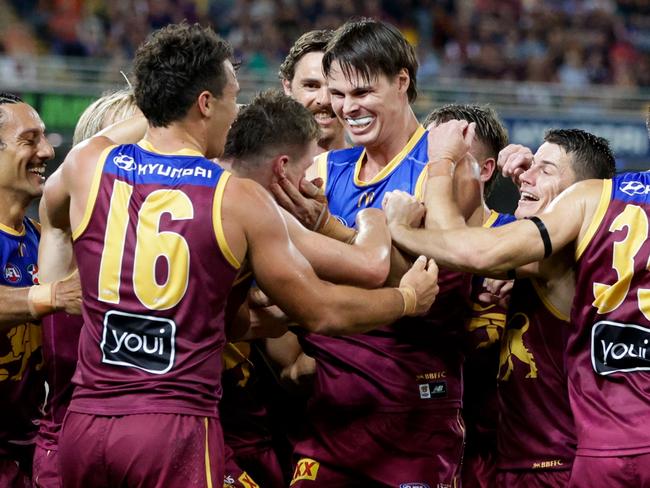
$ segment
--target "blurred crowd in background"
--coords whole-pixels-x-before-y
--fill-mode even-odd
[[[1,27],[0,52],[8,56],[42,54],[101,58],[119,63],[132,57],[135,49],[152,29],[184,19],[209,24],[233,45],[244,69],[253,72],[269,72],[277,68],[295,39],[302,33],[313,28],[335,28],[352,16],[368,16],[396,24],[418,49],[421,79],[454,78],[555,82],[573,88],[604,84],[631,87],[650,87],[650,0],[254,0],[2,0],[15,15],[13,21]]]

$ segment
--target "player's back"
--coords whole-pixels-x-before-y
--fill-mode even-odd
[[[82,280],[85,325],[80,336],[79,364],[73,380],[77,384],[70,410],[82,413],[120,415],[139,413],[177,413],[216,417],[220,388],[221,362],[219,356],[224,344],[224,305],[239,265],[226,244],[221,223],[221,199],[229,174],[197,152],[185,150],[175,154],[160,154],[144,141],[138,144],[107,148],[100,158],[82,222],[73,233],[75,252]]]
[[[587,234],[577,246],[576,294],[572,309],[571,320],[574,327],[568,344],[567,363],[569,374],[569,394],[576,421],[579,454],[597,456],[609,456],[650,452],[650,432],[647,427],[650,417],[650,352],[650,275],[647,268],[650,255],[649,225],[650,207],[650,173],[629,173],[604,181],[601,200]]]

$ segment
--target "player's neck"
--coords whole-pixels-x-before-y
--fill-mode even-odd
[[[207,144],[206,137],[202,137],[202,130],[192,130],[192,124],[177,123],[173,123],[166,127],[153,127],[149,126],[145,134],[144,139],[151,143],[156,149],[164,153],[174,153],[184,149],[188,149],[197,151],[204,155],[206,154]]]
[[[363,181],[369,181],[386,166],[402,151],[409,141],[420,125],[411,108],[409,106],[402,120],[397,120],[392,123],[393,133],[390,137],[385,137],[383,142],[375,146],[367,146],[365,158],[360,176]]]
[[[482,198],[481,199],[480,205],[476,207],[467,220],[467,226],[481,226],[485,224],[488,220],[491,214],[491,210],[486,205]]]
[[[349,147],[345,140],[345,136],[344,132],[342,132],[333,138],[322,139],[318,141],[318,146],[325,152],[335,150],[343,149]]]
[[[16,195],[11,192],[0,192],[0,224],[13,229],[19,232],[23,230],[23,220],[25,216],[27,208],[31,200],[26,198],[16,197]]]

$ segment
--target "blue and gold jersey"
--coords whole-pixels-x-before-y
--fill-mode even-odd
[[[0,334],[0,411],[4,412],[0,419],[0,455],[10,455],[13,443],[22,444],[32,441],[36,433],[35,421],[40,417],[39,409],[44,399],[44,378],[42,373],[41,324],[28,322],[24,324],[17,325]],[[22,233],[0,224],[0,264],[2,271],[0,282],[1,286],[24,287],[38,284],[38,275],[37,258],[40,233],[38,226],[29,219],[24,218]]]
[[[330,212],[349,227],[354,227],[356,215],[361,209],[373,207],[381,209],[383,196],[387,191],[398,190],[405,191],[421,199],[425,174],[424,170],[428,161],[427,148],[428,150],[427,131],[420,125],[404,148],[371,181],[361,181],[359,176],[365,156],[365,149],[361,147],[330,151],[317,157],[318,173],[324,180],[325,193],[328,199]]]

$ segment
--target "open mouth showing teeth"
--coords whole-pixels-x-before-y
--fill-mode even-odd
[[[44,177],[45,171],[45,166],[33,166],[35,167],[30,167],[26,170],[29,172],[35,174],[39,176]]]
[[[538,197],[528,192],[522,191],[520,194],[520,200],[527,201],[538,201],[539,199]]]
[[[329,121],[335,118],[335,114],[331,112],[318,112],[314,114],[315,119],[318,121],[318,120]]]
[[[354,119],[350,118],[346,119],[349,125],[353,127],[364,127],[368,125],[372,122],[373,118],[369,116],[365,117],[363,117]]]

